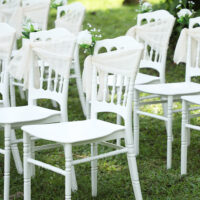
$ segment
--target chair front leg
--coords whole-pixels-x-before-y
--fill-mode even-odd
[[[24,131],[23,136],[23,149],[24,155],[23,153],[24,157],[24,199],[27,200],[31,200],[31,177],[32,167],[30,163],[28,163],[27,159],[30,158],[31,158],[31,141],[30,136],[26,133]]]
[[[31,150],[31,158],[35,159],[35,141],[33,140],[31,140],[31,148],[30,146]],[[31,167],[31,176],[34,177],[35,175],[35,165],[32,164]]]
[[[126,136],[125,143],[126,147],[128,150],[127,155],[128,163],[131,179],[134,192],[136,200],[142,200],[142,196],[140,184],[139,179],[137,166],[136,159],[135,151],[134,147],[134,143],[132,133],[132,129],[128,128],[127,127],[126,132]],[[128,125],[126,126],[128,127]]]
[[[187,156],[188,138],[186,125],[188,122],[188,105],[186,101],[184,99],[182,102],[182,121],[181,138],[181,175],[183,175],[187,173]]]
[[[9,196],[10,182],[10,153],[11,145],[10,147],[11,143],[11,126],[9,125],[5,125],[4,130],[4,139],[5,145],[4,143],[5,148],[3,149],[5,149],[4,162],[4,200],[9,200]]]
[[[167,112],[167,169],[171,169],[172,163],[172,128],[173,112],[173,96],[168,96],[167,109],[168,107]]]
[[[71,200],[71,186],[72,182],[71,184],[72,178],[72,145],[70,144],[66,144],[64,145],[65,161],[65,173],[66,171],[65,178],[65,200]]]
[[[13,156],[17,171],[19,174],[22,174],[23,172],[22,162],[20,156],[18,146],[17,144],[12,144],[12,141],[15,141],[16,139],[15,131],[13,129],[11,132],[11,148]]]
[[[139,111],[139,91],[135,90],[134,93],[134,112],[133,110],[134,114],[134,123],[133,121],[134,127],[134,141],[135,155],[138,155],[139,153],[139,114],[138,116],[137,111]]]
[[[91,176],[92,192],[92,196],[95,197],[97,196],[97,172],[98,174],[97,160],[93,160],[92,162],[91,160]],[[98,145],[96,143],[92,143],[91,146],[91,156],[96,156],[98,153]]]

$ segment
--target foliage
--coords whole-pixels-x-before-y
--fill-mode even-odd
[[[63,1],[61,0],[51,0],[51,4],[50,7],[56,9],[58,9],[56,8],[63,5]]]
[[[33,23],[32,23],[30,19],[27,19],[24,25],[23,24],[22,37],[23,38],[29,39],[30,37],[30,33],[35,32],[37,32],[41,30],[38,26],[37,24]]]

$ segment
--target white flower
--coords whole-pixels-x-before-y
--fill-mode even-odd
[[[188,1],[189,4],[194,4],[192,5],[196,4],[192,1]]]
[[[148,3],[150,2],[145,2],[142,4],[142,8],[143,12],[145,10],[151,10],[152,8],[152,4]]]
[[[92,28],[91,27],[93,26],[89,23],[87,23],[88,27]]]
[[[87,30],[83,31],[81,31],[78,36],[77,42],[79,43],[77,44],[81,44],[79,45],[84,44],[91,45],[92,43],[92,37],[91,33]]]
[[[192,15],[192,13],[189,9],[183,8],[185,9],[181,9],[177,14],[179,18],[184,17],[187,15],[190,16]]]

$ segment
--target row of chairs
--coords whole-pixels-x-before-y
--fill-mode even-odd
[[[25,138],[27,139],[25,143],[26,148],[25,150],[27,154],[26,155],[26,161],[24,165],[26,165],[27,171],[26,178],[25,183],[26,181],[25,187],[28,188],[24,191],[27,191],[27,199],[31,198],[30,197],[30,175],[35,173],[33,172],[35,168],[30,169],[31,164],[34,164],[45,167],[45,168],[50,169],[61,174],[64,174],[64,172],[59,170],[60,169],[52,168],[50,166],[35,160],[34,159],[34,153],[32,150],[30,154],[30,150],[29,147],[32,146],[31,148],[34,149],[34,141],[38,137],[34,134],[38,134],[40,128],[42,128],[40,125],[37,130],[37,126],[34,127],[26,127],[29,129],[24,129],[26,133],[25,134]],[[140,75],[138,76],[139,78],[136,79],[136,84],[138,79],[139,80],[143,83],[147,83],[160,82],[159,79],[161,80],[161,83],[165,82],[164,79],[165,66],[166,58],[166,48],[165,51],[163,49],[160,62],[153,61],[148,59],[148,60],[145,60],[145,57],[143,57],[143,61],[141,62],[140,67],[149,67],[154,66],[149,64],[150,62],[155,64],[157,66],[155,67],[153,68],[157,70],[159,69],[160,74],[159,72],[160,78],[147,75],[142,74],[141,76],[145,76],[146,78],[140,78]],[[97,153],[97,145],[95,145],[95,141],[92,147],[92,151],[94,156],[93,160],[87,159],[83,161],[72,161],[70,156],[65,158],[68,159],[68,164],[69,166],[71,162],[73,165],[89,161],[93,162],[92,163],[92,169],[93,185],[92,183],[93,191],[93,196],[95,196],[97,190],[95,189],[96,187],[96,161],[97,157],[95,157]],[[148,13],[141,15],[138,16],[138,21],[142,20],[141,21],[141,25],[142,25],[143,19],[146,19],[148,23],[151,23],[153,18],[155,22],[156,20],[159,20],[158,21],[163,19],[163,18],[168,16],[167,12],[164,13],[167,15],[160,15],[159,17],[159,12],[155,12],[153,13]],[[98,43],[96,48],[96,52],[98,53],[100,48],[102,47],[106,47],[108,49],[113,49],[109,47],[115,47],[118,42],[115,41],[119,41],[119,39],[115,40],[108,40],[101,43],[101,42]],[[135,127],[134,127],[136,131],[134,133],[135,137],[134,142],[136,147],[139,145],[138,138],[139,133],[137,131],[138,127],[138,123],[134,123]],[[76,185],[75,181],[69,182],[70,179],[66,178],[66,184],[68,188],[68,189],[65,189],[68,191],[66,199],[70,199],[71,197],[71,193],[69,193],[69,185],[75,182],[74,187],[76,190]],[[137,102],[139,98],[139,94],[135,94],[135,101],[136,101],[134,109],[136,110],[134,117],[139,114],[143,111],[137,111],[136,106],[138,109],[138,105]],[[41,123],[45,123],[61,121],[57,119],[56,120],[48,121],[45,120],[42,122],[40,117],[38,120],[37,115],[37,120],[33,119],[34,123],[36,123],[37,124],[40,119]],[[57,141],[57,139],[53,138],[47,138],[53,134],[49,133],[42,139],[52,140],[56,142],[63,142],[63,140],[62,141]],[[133,177],[136,173],[136,175],[133,182],[136,181],[135,183],[137,187],[134,188],[138,188],[137,179],[137,172],[136,168],[132,169],[133,173]],[[63,139],[63,134],[64,136],[67,127],[63,126],[66,128],[61,127],[60,132],[60,138]],[[72,145],[65,145],[66,155],[67,156],[71,155],[70,154],[70,149]],[[115,48],[120,49],[125,45],[126,46],[124,41],[123,39],[119,46]],[[136,189],[135,191],[138,191],[134,194],[138,195],[138,199],[141,199],[140,193],[140,189]],[[9,127],[5,125],[5,134],[7,129],[7,135],[9,135]],[[49,72],[44,74],[46,78],[43,77],[43,80],[46,80],[48,75],[52,73]],[[6,186],[9,181],[9,177],[8,179],[6,175],[5,177],[5,184]],[[108,80],[107,84],[112,87],[113,80],[113,76],[112,78],[112,83]],[[33,137],[30,144],[30,139],[29,134],[35,136],[37,137]],[[145,42],[145,49],[149,48],[149,44]],[[112,152],[114,153],[110,155],[115,155],[121,152],[119,151],[116,152]],[[12,144],[16,146],[16,145],[19,141],[18,139],[17,143],[15,140]],[[41,147],[41,149],[49,148],[51,146]],[[89,139],[86,137],[87,135],[85,132],[85,138],[82,139],[84,140]],[[109,139],[107,138],[103,138],[102,142],[103,142]],[[117,136],[117,138],[111,138],[114,139],[121,138],[123,136]],[[4,190],[5,195],[7,191],[8,191],[8,187],[6,187],[7,189]],[[127,148],[126,151],[123,147],[122,153],[126,152]],[[140,85],[142,86],[138,86],[142,88],[147,86]],[[167,100],[163,99],[162,104],[164,101],[164,104]],[[54,130],[54,125],[51,126],[52,130]],[[58,101],[60,98],[52,99]],[[9,112],[5,109],[5,114]],[[137,116],[133,120],[138,120]],[[114,87],[118,88],[120,86],[118,85]],[[45,129],[48,133],[48,130],[46,130],[46,126],[44,126]],[[9,172],[5,172],[8,176]],[[66,112],[66,104],[65,107],[65,111],[63,112]],[[57,144],[52,146],[54,147],[58,145]],[[117,145],[116,148],[119,148],[119,145]],[[164,105],[164,109],[166,107],[165,103]],[[22,125],[21,121],[20,123],[20,127]],[[57,125],[55,125],[56,130],[57,129]],[[8,156],[8,154],[7,150],[5,155],[7,154]],[[150,51],[146,51],[147,54]],[[48,80],[52,80],[52,76],[51,78]],[[61,113],[55,113],[58,115]],[[31,129],[35,127],[35,130]],[[74,132],[73,128],[71,132]],[[8,139],[8,136],[4,138]],[[39,147],[35,148],[39,150]],[[102,156],[106,158],[106,155]],[[103,158],[100,155],[99,158]],[[29,93],[31,93],[30,90],[29,88]],[[100,140],[96,141],[99,143]],[[147,77],[148,79],[150,81],[147,81]],[[68,172],[68,178],[69,176],[70,172],[69,174]],[[144,64],[145,62],[146,61],[146,65]],[[170,38],[170,34],[169,32],[169,36]],[[37,37],[41,37],[43,36],[39,36]],[[160,67],[156,67],[158,66],[162,66]],[[71,141],[67,141],[65,142],[69,142]],[[8,163],[7,161],[7,165],[8,167]],[[46,66],[42,66],[45,67],[46,69]],[[52,81],[48,82],[51,83]],[[64,131],[63,133],[62,130],[64,130]],[[161,52],[158,53],[161,54]],[[48,117],[50,117],[49,114]],[[2,152],[4,152],[3,149]],[[5,160],[8,161],[8,159]],[[168,166],[170,166],[169,163]],[[153,60],[153,55],[152,58]],[[91,103],[93,102],[92,100]],[[32,104],[31,102],[30,105]],[[169,109],[169,104],[168,107]],[[31,111],[26,111],[29,112]],[[78,139],[81,140],[80,138]],[[137,89],[137,85],[136,88]],[[59,140],[59,136],[58,139]]]
[[[130,167],[130,171],[134,189],[137,199],[141,199],[141,193],[136,162],[133,150],[133,144],[131,128],[131,118],[127,116],[130,115],[134,78],[134,74],[128,73],[132,75],[127,83],[126,95],[129,97],[122,105],[116,105],[116,111],[118,107],[121,115],[123,110],[123,116],[127,124],[126,127],[105,122],[96,119],[97,107],[92,105],[92,119],[88,121],[63,123],[59,132],[56,127],[52,139],[57,143],[40,146],[35,146],[35,141],[42,137],[33,136],[29,138],[29,131],[24,131],[24,195],[24,199],[31,199],[30,195],[30,176],[34,176],[35,173],[34,164],[54,171],[65,176],[66,182],[66,192],[65,199],[71,199],[71,190],[77,190],[76,178],[71,165],[75,165],[84,162],[91,161],[92,165],[92,195],[97,196],[97,159],[99,159],[123,153],[128,153],[128,159]],[[67,75],[57,73],[45,59],[42,62],[35,51],[33,66],[30,71],[29,81],[28,105],[20,107],[3,107],[0,111],[2,117],[0,123],[4,128],[4,134],[5,148],[0,150],[0,153],[4,154],[4,200],[9,199],[10,169],[10,156],[11,150],[14,151],[14,155],[18,172],[23,174],[19,153],[17,148],[17,144],[23,141],[22,139],[16,139],[15,135],[13,130],[21,127],[25,125],[52,123],[58,122],[67,121],[67,103],[69,75],[74,60],[68,65],[66,63]],[[39,161],[35,160],[35,152],[42,150],[56,147],[61,145],[64,146],[66,161],[66,170],[62,170]],[[127,137],[127,147],[102,155],[97,155],[97,143],[104,142],[107,140],[122,138]],[[72,144],[78,145],[87,143],[92,143],[92,157],[84,160],[80,160],[72,161]],[[143,47],[130,38],[124,43],[123,37],[119,43],[117,38],[111,42],[113,47],[119,48],[124,47],[130,48],[131,43],[138,53],[135,58],[137,62],[134,67],[137,68],[140,56]],[[48,41],[51,37],[51,41],[57,41],[62,31],[61,29],[57,29],[52,35],[52,31],[43,31],[31,35],[32,42],[39,38],[39,41]],[[2,78],[1,83],[6,89],[6,94],[8,94],[9,85],[8,79],[7,67],[11,52],[6,57],[2,57]],[[61,111],[57,111],[37,106],[37,99],[43,98],[51,99],[59,104]],[[35,88],[33,83],[35,79],[34,76],[35,67],[40,69],[40,88]],[[100,110],[97,112],[105,111],[105,108],[110,111],[106,102],[102,102],[102,106],[98,106]],[[62,32],[64,36],[72,41],[73,36],[69,33]],[[71,58],[77,52],[76,47],[74,51],[69,51]],[[62,65],[62,60],[56,62]],[[13,82],[10,82],[10,86],[13,87]],[[68,140],[63,140],[65,136]],[[68,45],[64,46],[67,50]],[[121,98],[124,97],[122,92]],[[53,124],[56,126],[61,124]],[[9,26],[6,30],[9,31]],[[95,98],[93,103],[96,103]],[[4,24],[1,25],[3,29]],[[66,133],[68,134],[67,138]],[[71,176],[72,169],[72,178]]]
[[[121,85],[121,88],[125,87],[125,90],[121,89],[121,94],[116,104],[114,97],[117,92],[116,87],[116,83],[113,85],[111,95],[113,100],[107,101],[107,91],[103,101],[98,101],[96,97],[97,90],[97,71],[94,69],[92,100],[91,119],[83,121],[67,122],[67,102],[70,67],[73,62],[67,63],[60,58],[60,47],[58,43],[69,52],[68,56],[73,57],[75,42],[74,36],[64,29],[53,30],[31,34],[31,41],[38,43],[36,39],[41,38],[48,43],[52,43],[59,49],[55,49],[55,55],[51,51],[45,50],[44,60],[42,55],[43,51],[33,50],[33,63],[30,70],[29,81],[28,106],[19,107],[5,107],[0,109],[1,117],[0,124],[4,127],[5,141],[5,148],[0,150],[4,155],[4,200],[9,199],[10,165],[10,155],[11,145],[21,142],[21,140],[13,140],[11,136],[12,134],[12,129],[23,127],[24,134],[23,138],[24,142],[24,199],[31,199],[31,177],[35,174],[33,165],[35,165],[48,169],[65,176],[65,199],[71,199],[71,189],[76,190],[77,188],[75,176],[72,166],[82,163],[91,161],[92,165],[91,173],[92,177],[92,195],[97,196],[97,160],[118,154],[127,153],[132,182],[136,198],[142,199],[133,145],[131,112],[134,81],[142,51],[143,46],[130,37],[123,37],[109,40],[118,48],[124,46],[123,52],[134,50],[133,59],[134,57],[133,67],[128,71],[122,70],[121,73],[101,67],[101,70],[108,74],[112,73],[116,76],[120,76],[121,79],[126,79],[126,85]],[[35,152],[42,150],[56,147],[61,145],[64,146],[66,168],[63,170],[42,162],[35,159]],[[97,153],[97,147],[99,143],[119,138],[124,138],[127,142],[126,147],[122,147],[117,150],[99,155]],[[72,146],[89,144],[92,143],[92,157],[73,161],[72,158]],[[121,115],[125,121],[126,126],[117,125],[97,119],[97,113],[106,111],[109,112],[115,112]],[[37,106],[36,99],[52,99],[60,104],[61,111],[57,111]],[[52,56],[57,65],[65,67],[66,74],[61,74],[48,62]],[[42,139],[55,142],[55,144],[48,144],[44,146],[35,146],[34,143],[37,139]],[[35,68],[39,68],[40,74],[40,87],[36,88],[34,83],[35,79]],[[63,38],[59,39],[61,31],[63,31]],[[4,75],[9,76],[5,67]],[[45,124],[48,123],[48,126],[40,126],[37,124]],[[46,74],[44,68],[49,70]],[[65,38],[67,38],[67,42],[64,44]],[[107,84],[105,80],[105,88],[107,88]],[[64,122],[62,123],[54,123],[56,122]],[[116,53],[120,52],[119,49]],[[45,34],[46,40],[44,38]]]

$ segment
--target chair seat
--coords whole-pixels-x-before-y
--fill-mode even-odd
[[[177,96],[182,95],[193,94],[200,93],[200,84],[195,83],[191,82],[180,82],[178,83],[174,83],[156,84],[140,85],[136,85],[135,88],[136,89],[146,93],[162,95],[167,95],[165,96],[173,95],[171,96],[179,95]]]
[[[145,74],[141,73],[138,73],[136,77],[136,81],[135,84],[147,84],[151,83],[160,82],[160,78],[158,77]],[[109,75],[108,78],[108,84],[109,86],[113,85],[113,77],[114,77],[113,75]],[[116,86],[117,84],[118,88],[120,85],[120,81],[118,78]],[[99,77],[97,80],[97,81],[99,85]]]
[[[20,106],[18,107],[10,107],[0,108],[0,124],[11,124],[15,123],[28,122],[41,120],[56,115],[60,115],[60,111],[53,110],[37,106]]]
[[[116,132],[117,131],[124,131],[124,126],[119,125],[99,120],[85,120],[83,121],[79,121],[67,122],[50,124],[40,125],[32,125],[24,126],[23,125],[22,130],[28,133],[33,136],[37,137],[41,139],[57,142],[62,143],[71,143],[69,144],[75,143],[89,141],[106,137]]]
[[[160,78],[158,77],[145,74],[141,73],[138,73],[136,77],[136,82],[135,83],[136,85],[147,84],[156,82],[160,82]]]
[[[182,99],[187,101],[191,103],[198,104],[200,105],[200,95],[193,95],[189,96],[183,96]]]

